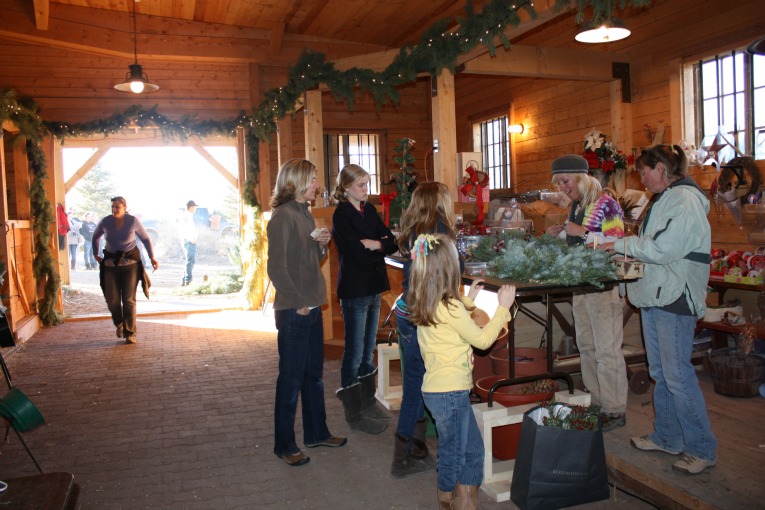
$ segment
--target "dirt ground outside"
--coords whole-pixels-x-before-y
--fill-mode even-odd
[[[191,287],[181,287],[185,263],[179,250],[169,249],[160,241],[155,249],[160,269],[154,272],[148,271],[151,282],[150,300],[139,289],[137,297],[138,313],[227,309],[241,309],[246,307],[246,300],[237,292],[225,294],[199,294],[199,288],[208,280],[217,275],[224,275],[237,272],[238,268],[232,262],[228,254],[228,249],[232,242],[219,242],[216,249],[201,246],[205,240],[205,236],[201,236]],[[77,317],[109,314],[100,286],[98,270],[86,270],[83,261],[83,254],[80,248],[75,269],[70,272],[71,280],[69,285],[63,285],[64,317]]]

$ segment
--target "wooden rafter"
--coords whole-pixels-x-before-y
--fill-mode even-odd
[[[50,10],[49,0],[34,0],[35,23],[37,30],[47,30],[48,26]]]

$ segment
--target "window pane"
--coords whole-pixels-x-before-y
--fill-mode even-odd
[[[765,87],[755,90],[754,95],[754,123],[755,127],[765,127]]]
[[[379,135],[360,133],[357,134],[325,135],[325,157],[327,164],[327,180],[329,189],[334,189],[340,169],[348,164],[356,164],[362,167],[370,174],[369,194],[379,194]]]
[[[765,56],[760,55],[756,55],[753,57],[754,77],[754,87],[761,87],[765,86]]]
[[[479,125],[481,150],[482,154],[484,171],[489,175],[489,185],[490,189],[504,188],[509,187],[509,174],[510,170],[509,155],[509,140],[507,132],[507,126],[508,122],[507,115],[482,122]]]
[[[714,60],[706,62],[702,65],[702,77],[703,99],[709,99],[718,95],[717,82],[717,74],[716,63]]]
[[[734,90],[734,86],[733,77],[734,73],[733,66],[733,58],[729,56],[721,59],[721,71],[720,76],[721,80],[722,92],[724,94],[731,94]]]
[[[708,100],[704,102],[703,109],[703,120],[704,118],[703,133],[704,136],[715,134],[720,123],[718,116],[717,105],[717,100]]]

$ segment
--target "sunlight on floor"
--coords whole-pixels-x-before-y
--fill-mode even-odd
[[[212,313],[200,313],[184,314],[171,318],[156,318],[138,317],[139,322],[165,324],[177,324],[187,327],[206,329],[235,330],[242,330],[268,332],[276,332],[272,310],[270,308],[265,315],[259,310],[251,311],[230,310]]]

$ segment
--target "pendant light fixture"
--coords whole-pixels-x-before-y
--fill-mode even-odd
[[[149,81],[147,74],[143,72],[143,68],[137,61],[137,37],[135,3],[140,0],[134,0],[132,13],[133,29],[134,55],[134,64],[129,65],[129,70],[124,81],[114,86],[116,90],[138,94],[154,92],[159,90],[159,86]]]
[[[625,26],[624,22],[616,18],[610,18],[598,23],[588,22],[575,37],[577,41],[585,43],[606,43],[620,40],[628,37],[631,33],[629,29]]]

